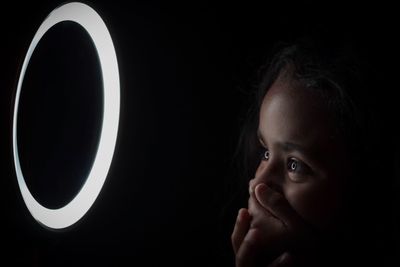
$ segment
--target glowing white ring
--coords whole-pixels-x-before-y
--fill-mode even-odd
[[[99,194],[107,176],[114,152],[118,130],[120,103],[120,90],[118,66],[114,46],[110,35],[105,24],[99,15],[90,7],[81,3],[74,2],[63,5],[53,10],[40,26],[31,43],[23,63],[18,83],[14,108],[13,125],[13,151],[16,173],[19,186],[22,196],[27,207],[34,218],[40,223],[48,227],[55,229],[61,229],[72,225],[82,218],[92,205]],[[78,194],[68,204],[61,208],[57,209],[49,209],[43,206],[35,200],[28,188],[24,179],[20,164],[17,141],[17,120],[19,100],[24,76],[31,57],[37,45],[45,33],[58,22],[69,21],[76,22],[84,28],[90,36],[96,49],[100,63],[103,82],[103,91],[104,99],[103,118],[99,144],[97,148],[97,152],[90,172],[84,184]]]

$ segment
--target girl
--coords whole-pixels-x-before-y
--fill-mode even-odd
[[[231,239],[236,258],[236,267],[267,266],[336,266],[352,264],[361,265],[364,259],[381,266],[388,257],[377,252],[381,251],[381,230],[389,227],[387,216],[391,200],[391,194],[378,189],[376,181],[383,182],[390,188],[389,180],[382,177],[393,177],[388,159],[394,158],[385,154],[385,162],[381,160],[381,138],[374,129],[373,113],[366,98],[379,88],[368,71],[364,71],[365,64],[361,64],[353,50],[347,45],[337,46],[332,43],[327,44],[313,40],[300,42],[282,49],[273,57],[262,79],[256,107],[248,120],[247,133],[244,138],[245,152],[250,171],[255,170],[249,185],[248,207],[239,210]]]

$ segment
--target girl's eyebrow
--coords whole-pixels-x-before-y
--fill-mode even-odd
[[[312,154],[308,149],[301,145],[296,143],[290,142],[279,142],[278,144],[282,149],[283,150],[287,152],[296,151],[300,152],[302,154],[308,158],[312,158]],[[265,147],[267,147],[263,137],[259,129],[257,131],[257,135],[260,143]]]
[[[265,142],[259,129],[257,129],[257,136],[260,143],[265,147],[267,147],[266,144],[266,142]]]
[[[278,143],[283,149],[285,151],[299,151],[305,153],[308,151],[303,147],[300,145],[295,143],[289,142]]]

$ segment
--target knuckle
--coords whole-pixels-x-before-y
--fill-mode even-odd
[[[259,228],[251,228],[243,241],[243,242],[246,246],[250,248],[252,247],[256,247],[259,242],[261,237],[260,232],[258,229]]]
[[[236,233],[232,233],[231,236],[231,243],[234,244],[236,239],[235,234]]]

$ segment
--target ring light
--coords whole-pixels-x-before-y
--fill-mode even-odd
[[[106,179],[111,163],[114,152],[118,130],[120,103],[120,90],[118,64],[114,47],[110,34],[104,22],[98,14],[90,7],[81,3],[73,2],[61,6],[52,11],[39,28],[34,36],[24,60],[18,82],[14,107],[13,120],[13,130],[12,139],[14,162],[18,184],[24,201],[32,216],[40,223],[47,227],[54,229],[62,229],[70,226],[82,218],[90,208],[98,196]],[[36,47],[41,39],[48,30],[57,24],[65,21],[71,21],[77,23],[85,29],[91,38],[97,51],[101,69],[104,96],[103,105],[102,123],[99,143],[93,163],[87,178],[79,192],[69,203],[62,207],[57,209],[50,209],[43,206],[33,197],[26,184],[21,168],[18,150],[17,133],[17,124],[19,100],[25,74],[31,57]]]

